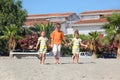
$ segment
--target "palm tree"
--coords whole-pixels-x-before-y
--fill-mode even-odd
[[[7,44],[6,45],[9,51],[11,51],[15,49],[17,39],[22,38],[22,37],[17,34],[18,30],[19,30],[18,27],[13,24],[9,25],[11,26],[5,26],[5,31],[4,29],[3,34],[4,35],[0,36],[0,39],[5,40],[7,40]]]
[[[30,29],[35,32],[36,32],[39,36],[41,31],[45,31],[46,33],[46,37],[49,38],[50,38],[50,36],[51,32],[55,29],[53,24],[49,23],[47,24],[37,24],[33,25],[36,27],[31,27]]]
[[[81,34],[78,36],[83,40],[89,40],[89,35]]]
[[[90,40],[91,40],[89,46],[89,47],[93,53],[93,57],[92,55],[93,58],[97,58],[97,54],[96,56],[97,51],[98,41],[99,37],[99,33],[97,32],[91,32],[90,34],[89,32]]]
[[[116,44],[120,45],[120,13],[113,13],[111,17],[106,17],[106,19],[107,19],[109,23],[106,23],[103,27],[106,31],[107,36],[106,36],[109,40],[109,41],[111,45],[114,41],[118,41],[118,43]],[[120,54],[120,50],[119,52],[120,49],[120,46],[118,46],[117,57],[118,58],[120,59],[120,55],[119,57]]]

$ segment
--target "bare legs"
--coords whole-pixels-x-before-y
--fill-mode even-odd
[[[72,63],[74,63],[75,58],[76,60],[77,65],[79,62],[78,63],[79,59],[79,55],[77,54],[73,54],[72,59]]]
[[[45,54],[40,54],[39,59],[40,57],[40,64],[44,64],[45,60]]]
[[[58,59],[57,54],[54,59],[54,64],[58,64],[59,62],[59,57]]]
[[[117,54],[117,59],[120,60],[120,54]]]
[[[78,64],[79,59],[79,55],[77,53],[76,55],[76,63]]]
[[[72,59],[72,63],[74,63],[75,55],[73,53]]]
[[[42,55],[40,53],[39,57],[40,61],[40,64],[42,64]]]

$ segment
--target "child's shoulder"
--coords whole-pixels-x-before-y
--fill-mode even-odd
[[[41,35],[39,38],[38,36],[38,40],[41,40],[42,39]]]
[[[61,30],[60,33],[64,34],[63,30],[62,32]]]
[[[77,39],[75,37],[71,39]]]
[[[62,31],[60,30],[60,32],[64,32]]]
[[[73,40],[77,40],[82,41],[81,38],[76,39],[76,38],[71,39]]]
[[[72,41],[76,40],[76,38],[72,38]]]
[[[48,40],[48,38],[46,37],[42,38],[44,37],[39,37],[38,40]]]
[[[80,39],[79,37],[79,41],[82,41],[81,37]]]
[[[55,33],[57,31],[55,30],[51,33]]]
[[[49,40],[47,39],[49,38],[45,37],[46,40]]]

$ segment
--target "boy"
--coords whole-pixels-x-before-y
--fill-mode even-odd
[[[56,29],[51,33],[51,45],[53,48],[54,58],[54,62],[55,64],[59,64],[59,60],[61,49],[62,40],[64,40],[65,44],[67,44],[67,43],[64,37],[64,33],[60,30],[61,26],[58,22],[56,25]]]

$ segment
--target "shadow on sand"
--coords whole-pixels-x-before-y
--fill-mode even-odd
[[[71,64],[72,65],[73,64],[77,64],[75,63],[61,63],[57,64],[51,63],[45,63],[45,65],[60,65]],[[96,64],[96,62],[80,62],[76,65],[81,64]]]

